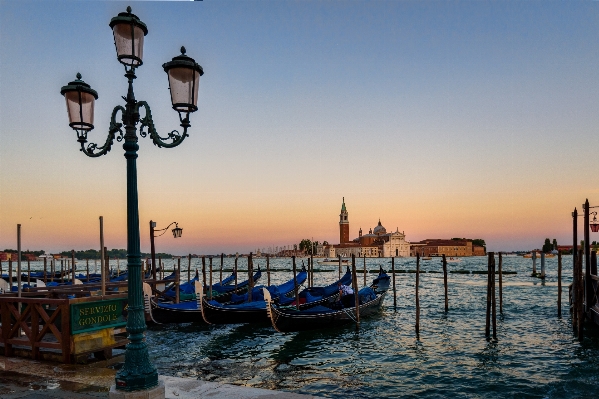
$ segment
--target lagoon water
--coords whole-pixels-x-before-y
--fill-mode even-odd
[[[214,326],[198,323],[148,327],[147,338],[150,355],[160,374],[196,378],[226,383],[316,395],[329,398],[466,397],[511,397],[551,398],[596,397],[599,380],[599,332],[587,329],[585,340],[581,344],[573,334],[567,302],[568,288],[572,274],[571,256],[563,256],[562,318],[557,318],[557,257],[547,259],[547,277],[544,282],[530,276],[532,260],[519,257],[503,257],[504,270],[518,273],[503,276],[503,313],[497,320],[497,342],[487,341],[484,336],[486,301],[486,274],[449,274],[449,312],[444,312],[443,277],[442,273],[423,273],[420,277],[420,337],[415,335],[415,273],[396,274],[398,309],[394,309],[392,291],[389,291],[380,314],[363,320],[358,331],[354,325],[312,332],[278,334],[269,324]],[[486,270],[487,257],[475,257],[448,264],[449,270]],[[316,266],[324,272],[315,273],[315,285],[327,284],[337,279],[337,266]],[[372,281],[379,266],[390,269],[390,259],[367,259],[368,283]],[[420,263],[423,271],[441,271],[440,257]],[[415,269],[415,258],[396,259],[396,270]],[[271,269],[291,269],[291,259],[271,259]],[[290,271],[278,271],[271,274],[272,284],[291,279]],[[218,280],[219,259],[214,259],[214,279]],[[234,260],[226,257],[225,268],[231,268]],[[265,259],[256,259],[254,263],[264,267]],[[363,260],[357,259],[358,270],[363,270]],[[199,259],[194,259],[192,269],[199,267]],[[173,263],[167,259],[166,267],[171,270]],[[359,273],[358,282],[363,285],[363,275]],[[239,267],[244,270],[246,263],[240,260]],[[187,260],[183,260],[181,269],[186,269]],[[265,272],[261,283],[267,283]]]
[[[486,275],[449,273],[449,312],[444,313],[443,274],[423,273],[420,278],[421,319],[419,340],[415,333],[415,274],[397,274],[397,310],[393,305],[392,291],[389,292],[380,315],[363,320],[359,330],[353,326],[310,332],[278,334],[270,325],[245,325],[209,326],[201,323],[152,327],[146,333],[151,355],[160,373],[262,388],[275,389],[335,398],[458,397],[595,397],[599,380],[599,333],[592,333],[580,344],[573,335],[567,304],[568,285],[572,276],[571,257],[563,256],[562,319],[557,318],[557,258],[547,259],[547,277],[545,281],[530,277],[532,260],[519,257],[504,257],[504,270],[518,273],[504,276],[503,313],[498,319],[498,342],[489,342],[484,338],[486,299]],[[449,270],[486,270],[486,257],[474,257],[448,264]],[[315,273],[315,284],[326,284],[335,280],[338,274],[336,266],[319,266],[325,272]],[[374,271],[380,266],[390,270],[390,259],[367,259],[367,268]],[[414,258],[396,259],[396,270],[416,269]],[[420,264],[423,271],[441,271],[440,257]],[[276,259],[270,263],[274,269],[290,269],[290,259]],[[272,273],[274,283],[290,279],[290,272]],[[363,268],[363,260],[358,259],[358,270]],[[225,268],[231,264],[232,259],[225,259]],[[256,260],[263,268],[265,260]],[[370,283],[375,273],[367,275]]]

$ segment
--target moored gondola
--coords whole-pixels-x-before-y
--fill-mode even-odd
[[[352,280],[352,274],[348,266],[346,272],[340,279],[329,285],[322,287],[307,287],[298,294],[300,305],[299,304],[300,309],[306,309],[326,303],[337,298],[339,293],[338,288],[338,284],[346,285],[350,285]],[[296,306],[295,297],[289,297],[281,296],[277,303],[284,306]]]
[[[295,307],[280,306],[273,303],[269,292],[265,290],[264,295],[267,305],[268,315],[274,328],[279,332],[292,332],[336,327],[356,321],[356,312],[355,306],[344,307],[344,301],[329,302],[329,303],[315,306],[308,309],[299,310]],[[385,274],[380,274],[377,278],[381,288],[375,285],[362,288],[359,292],[359,309],[360,317],[368,316],[379,311],[385,296],[388,285],[389,276]]]
[[[201,294],[195,296],[199,299],[177,303],[167,302],[162,302],[151,299],[151,288],[144,282],[144,294],[146,298],[146,311],[148,314],[148,321],[152,321],[159,324],[172,323],[199,322],[203,322],[201,311],[201,306],[199,303],[204,292],[202,285],[198,280],[194,280],[194,291]],[[235,291],[235,285],[227,285],[223,286],[219,284],[221,288],[221,292],[214,292],[215,285],[213,285],[213,299],[219,299],[227,302],[233,293],[240,293],[247,289],[249,283],[247,280],[237,284],[237,291]],[[259,268],[253,277],[256,282],[261,276],[261,272]]]
[[[241,296],[233,296],[231,300],[239,302],[223,304],[213,300],[209,301],[204,295],[201,302],[203,320],[210,324],[232,324],[247,323],[268,322],[268,318],[266,308],[266,303],[263,296],[262,288],[266,289],[275,300],[296,290],[294,289],[304,283],[307,278],[307,272],[304,267],[295,277],[285,283],[277,286],[261,287],[255,287],[252,291],[252,301],[248,302],[248,294]]]

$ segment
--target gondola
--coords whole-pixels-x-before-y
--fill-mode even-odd
[[[197,270],[194,278],[180,285],[180,300],[183,301],[196,300],[195,281],[199,281],[199,273]],[[219,283],[213,284],[213,291],[220,292],[224,291],[221,287],[227,286],[231,286],[235,279],[235,271],[230,276],[224,279]],[[172,284],[164,293],[164,295],[174,298],[176,296],[176,292],[174,287]]]
[[[172,323],[199,322],[203,321],[201,313],[201,306],[198,302],[200,301],[202,296],[195,296],[199,299],[177,303],[162,302],[151,299],[152,295],[151,287],[146,282],[144,284],[145,307],[149,317],[149,321],[159,324]],[[232,294],[241,292],[247,289],[249,283],[247,280],[237,284],[237,291],[235,291],[235,285],[224,285],[218,284],[221,288],[221,292],[215,292],[214,288],[217,284],[213,284],[213,299],[219,299],[224,302],[229,300]],[[202,285],[198,280],[194,280],[194,286],[195,292],[204,292]],[[258,271],[253,276],[255,282],[261,277],[261,271],[258,267]]]
[[[292,332],[336,327],[355,322],[355,306],[349,306],[345,301],[341,302],[330,302],[326,304],[313,307],[303,310],[299,310],[295,307],[285,307],[274,304],[268,291],[264,289],[264,296],[268,305],[267,308],[268,315],[275,330],[279,332]],[[362,288],[358,293],[360,301],[359,309],[360,317],[368,316],[379,311],[384,299],[387,290],[389,286],[389,282],[390,277],[385,274],[379,274],[376,280],[381,286],[374,285]]]
[[[352,281],[352,274],[348,266],[346,272],[339,280],[327,286],[321,287],[307,287],[299,293],[300,309],[307,309],[327,302],[338,297],[338,287],[339,283],[346,285],[350,285]],[[281,296],[278,301],[278,304],[286,306],[295,306],[295,297]]]
[[[202,314],[203,320],[209,324],[232,324],[247,323],[268,322],[268,316],[266,310],[266,303],[263,296],[262,288],[266,289],[274,300],[291,293],[295,291],[295,287],[304,283],[307,278],[307,270],[303,268],[297,275],[295,279],[293,278],[285,283],[277,286],[262,287],[255,287],[252,291],[252,301],[248,302],[248,294],[240,295],[233,295],[231,299],[231,303],[224,304],[213,300],[209,301],[204,295],[201,302]]]

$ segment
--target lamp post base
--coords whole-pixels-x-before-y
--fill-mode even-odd
[[[157,386],[149,389],[136,391],[122,391],[116,389],[116,385],[112,385],[109,392],[109,399],[165,399],[165,386],[163,381],[159,381]]]

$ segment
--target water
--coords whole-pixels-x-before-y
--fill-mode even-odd
[[[517,271],[516,275],[504,275],[503,314],[497,320],[497,342],[485,340],[486,275],[449,273],[449,313],[444,313],[443,274],[423,273],[420,277],[420,338],[415,335],[414,273],[397,274],[397,311],[393,306],[392,291],[386,299],[380,315],[363,320],[358,332],[353,324],[342,328],[308,332],[280,334],[269,325],[245,325],[211,326],[199,323],[150,327],[146,334],[150,355],[160,374],[195,378],[260,388],[275,389],[334,398],[457,397],[537,397],[542,398],[595,397],[599,376],[599,332],[587,329],[584,341],[580,344],[573,334],[567,303],[568,286],[572,274],[571,257],[563,258],[562,319],[557,318],[557,258],[547,259],[547,277],[545,282],[530,276],[533,260],[516,257],[504,257],[504,271]],[[448,264],[449,269],[486,270],[486,258],[479,257]],[[320,266],[329,272],[315,273],[315,284],[324,284],[334,281],[338,273],[335,266]],[[390,259],[368,259],[368,270],[377,270],[380,265],[390,270]],[[414,259],[396,259],[396,270],[416,269]],[[421,271],[441,271],[440,259],[422,262]],[[290,269],[290,259],[271,260],[273,269]],[[290,272],[271,273],[273,284],[290,279]],[[233,259],[225,259],[225,268],[231,267]],[[221,261],[215,258],[214,271],[218,270]],[[359,271],[364,266],[360,258],[357,263]],[[372,280],[376,274],[368,274],[368,282]],[[194,258],[192,268],[197,267],[198,261]],[[264,269],[264,260],[256,260]],[[173,261],[165,261],[168,270]],[[359,274],[358,280],[361,285],[364,278]],[[187,259],[181,268],[186,271]],[[540,259],[536,266],[540,272]]]

